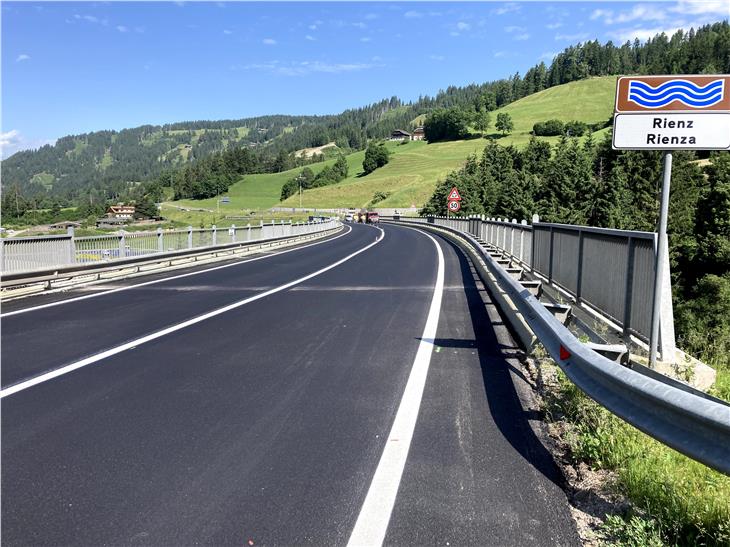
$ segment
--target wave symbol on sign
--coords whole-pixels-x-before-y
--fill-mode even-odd
[[[686,80],[677,79],[665,82],[655,87],[650,86],[644,82],[633,80],[629,82],[629,100],[645,108],[660,108],[676,100],[691,108],[703,108],[715,105],[723,100],[724,92],[724,79],[719,79],[709,83],[703,87]]]

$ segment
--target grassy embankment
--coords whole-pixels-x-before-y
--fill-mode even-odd
[[[613,545],[730,545],[730,478],[682,455],[646,435],[615,416],[583,394],[557,367],[551,360],[542,363],[543,378],[554,376],[555,381],[549,382],[544,394],[545,408],[549,421],[563,422],[562,440],[568,444],[568,454],[573,463],[586,462],[591,468],[613,470],[616,479],[615,488],[630,499],[638,510],[635,514],[622,515],[626,522],[620,522],[616,516],[606,525]]]

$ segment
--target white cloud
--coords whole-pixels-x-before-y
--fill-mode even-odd
[[[18,143],[20,140],[20,133],[16,130],[11,130],[11,131],[0,133],[0,147],[5,147],[14,144]]]
[[[514,2],[509,2],[511,3],[506,3],[502,6],[491,11],[491,13],[498,15],[503,15],[505,14],[519,11],[521,9],[520,5]]]
[[[667,11],[663,6],[643,4],[638,4],[633,6],[630,10],[625,10],[617,13],[612,10],[596,9],[590,15],[590,20],[602,20],[605,24],[610,25],[634,22],[635,21],[642,22],[665,21],[668,17]]]
[[[23,54],[18,55],[17,59],[16,57],[16,62],[21,62],[26,61],[31,59],[30,55],[26,54],[23,53]]]
[[[559,22],[554,22],[556,23],[551,23],[546,25],[546,28],[552,30],[554,30],[563,26],[563,23]]]
[[[420,18],[424,15],[420,12],[412,10],[411,10],[404,13],[404,17],[409,18]]]
[[[266,38],[262,40],[262,43],[266,45],[276,45],[277,43],[278,42],[274,39],[270,38]]]
[[[315,40],[317,39],[310,35],[306,35],[305,38],[306,40],[311,41],[317,41]]]
[[[570,42],[580,41],[582,42],[588,38],[588,33],[577,33],[575,34],[558,34],[555,36],[555,40],[562,41],[572,41]]]
[[[460,36],[460,33],[455,31],[453,31],[449,33],[451,37],[456,37]]]
[[[129,31],[128,27],[127,27],[123,25],[117,25],[115,29],[121,33],[125,33]]]
[[[368,26],[363,22],[354,22],[356,23],[352,23],[352,26],[362,29],[364,29]]]
[[[507,54],[507,52],[503,51],[496,51],[493,56],[496,58],[501,58],[506,56]]]
[[[374,13],[367,13],[364,18],[367,20],[373,20],[378,18],[378,15]]]
[[[652,27],[650,28],[643,28],[621,29],[608,34],[618,42],[623,43],[627,41],[634,41],[637,37],[640,41],[644,41],[655,36],[663,32],[669,37],[682,27],[665,28],[663,27]]]
[[[527,30],[526,27],[516,26],[512,25],[514,26],[508,26],[504,27],[505,32],[509,33],[518,32],[524,32]]]
[[[56,141],[45,139],[27,139],[17,130],[14,129],[6,132],[0,132],[0,159],[4,159],[21,150],[36,149],[48,144],[52,144]]]
[[[525,41],[529,39],[530,38],[530,34],[528,33],[521,33],[523,34],[519,34],[514,37],[514,40],[521,41]]]
[[[232,35],[233,33],[233,31],[228,29],[225,29],[221,32],[226,35]]]
[[[590,18],[590,20],[595,20],[601,18],[606,18],[614,16],[613,15],[613,10],[596,9],[591,13]]]
[[[456,28],[460,31],[466,31],[470,30],[471,26],[471,25],[465,22],[461,21],[456,24]]]
[[[366,43],[371,41],[371,38],[369,37],[362,37],[361,39],[360,37],[360,42]]]
[[[230,70],[253,70],[270,72],[282,76],[305,76],[314,73],[325,73],[332,74],[361,71],[377,67],[382,65],[370,63],[330,63],[318,61],[308,61],[284,63],[277,61],[271,61],[264,63],[258,63],[240,66],[232,66]]]
[[[559,53],[560,52],[545,52],[541,54],[539,58],[542,60],[551,60],[555,58]]]
[[[445,56],[441,55],[431,55],[428,57],[432,60],[438,61],[442,61],[445,60]]]
[[[682,14],[695,15],[703,15],[707,14],[718,15],[722,17],[727,17],[730,10],[728,6],[727,0],[705,0],[701,1],[691,0],[679,0],[676,6],[669,8],[669,11]]]

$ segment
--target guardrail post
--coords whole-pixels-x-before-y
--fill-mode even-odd
[[[124,233],[123,232],[120,236],[119,243],[119,258],[123,258],[126,257],[126,242]]]
[[[217,229],[216,225],[212,225],[212,245],[216,245],[217,243]]]
[[[193,245],[193,230],[192,226],[188,226],[188,233],[187,240],[188,238],[187,245],[188,249],[192,249]]]
[[[576,303],[580,303],[581,299],[582,281],[582,268],[583,264],[584,244],[584,232],[579,227],[578,232],[579,241],[578,248],[578,262],[577,266],[576,295]]]
[[[235,224],[232,224],[229,229],[232,230],[231,233],[231,242],[234,243],[236,242],[236,228]]]

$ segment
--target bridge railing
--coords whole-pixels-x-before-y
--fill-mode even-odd
[[[429,217],[423,221],[467,232],[500,249],[576,302],[592,308],[622,329],[625,335],[633,335],[647,343],[651,330],[652,294],[655,272],[656,235],[651,232],[631,231],[537,222],[531,225],[524,221],[520,222],[498,219],[483,219],[479,217]],[[662,347],[666,353],[672,353],[674,345],[674,330],[671,321],[671,299],[662,305],[669,310],[663,314],[662,331]]]
[[[0,239],[0,273],[5,274],[31,272],[79,264],[91,264],[179,251],[201,249],[214,246],[247,242],[254,242],[277,238],[297,236],[330,229],[335,226],[336,220],[322,222],[297,222],[286,221],[236,226],[226,228],[196,229],[189,227],[183,230],[144,232],[134,232],[94,236],[76,237],[72,228],[67,235],[9,238]]]

